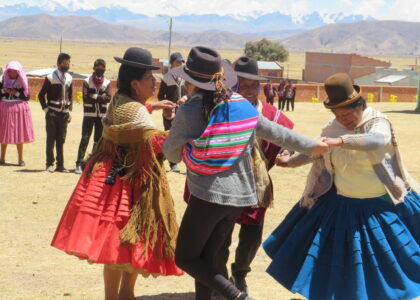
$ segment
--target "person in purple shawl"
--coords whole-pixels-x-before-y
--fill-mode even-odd
[[[28,104],[29,96],[29,87],[27,78],[21,64],[15,60],[7,64],[3,75],[0,79],[0,136],[1,150],[0,165],[5,165],[5,157],[8,144],[16,144],[18,153],[18,166],[24,166],[23,155],[23,143],[34,142],[34,133],[30,108]]]

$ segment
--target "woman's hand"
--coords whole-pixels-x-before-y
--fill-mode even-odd
[[[284,167],[289,167],[288,163],[289,163],[291,156],[289,151],[288,150],[284,150],[276,156],[275,163],[277,166]]]
[[[328,145],[325,141],[326,139],[325,137],[321,137],[316,140],[316,145],[314,149],[312,151],[312,155],[315,156],[319,156],[328,151],[329,146]]]
[[[14,96],[16,96],[18,93],[18,91],[14,89],[10,89],[10,94]]]
[[[181,97],[177,102],[177,105],[180,106],[187,102],[188,101],[188,97],[186,96]]]
[[[324,141],[330,148],[341,147],[343,145],[343,141],[341,137],[337,137],[339,138],[325,138]]]
[[[163,110],[163,117],[167,120],[173,120],[175,117],[175,108],[166,108],[164,109]]]

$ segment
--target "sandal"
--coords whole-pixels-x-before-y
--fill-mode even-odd
[[[20,161],[18,165],[18,166],[22,167],[26,165],[24,161]]]

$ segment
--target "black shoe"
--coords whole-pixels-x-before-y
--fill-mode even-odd
[[[66,173],[70,173],[70,171],[63,167],[58,167],[54,170],[57,172]]]
[[[232,276],[230,279],[230,280],[242,293],[247,294],[248,294],[248,287],[246,283],[245,277],[238,277]]]
[[[5,160],[0,160],[0,165],[5,165],[5,163],[6,165]]]
[[[76,164],[76,168],[74,172],[77,174],[82,174],[83,170],[82,171],[82,167],[79,163],[77,166]]]

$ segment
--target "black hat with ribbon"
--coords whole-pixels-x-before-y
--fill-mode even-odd
[[[199,88],[210,91],[215,91],[220,88],[219,84],[223,84],[223,87],[228,89],[235,85],[237,81],[237,77],[231,65],[222,59],[218,52],[210,48],[198,46],[191,49],[186,62],[185,65],[174,68],[168,72],[173,75],[181,78]]]

